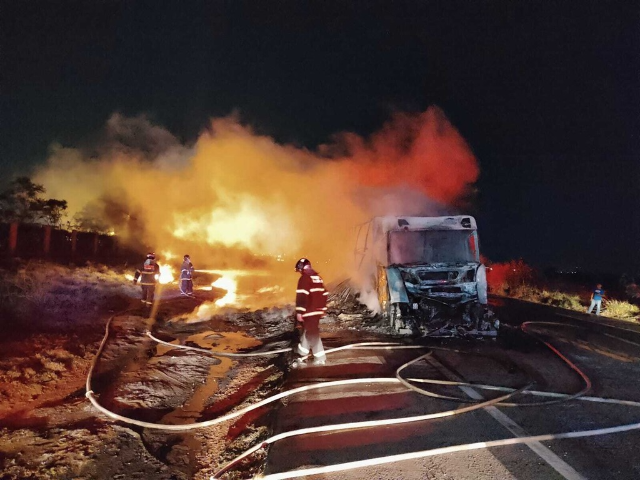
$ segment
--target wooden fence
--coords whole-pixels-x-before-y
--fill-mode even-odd
[[[61,262],[70,262],[93,261],[104,263],[117,263],[139,257],[139,253],[134,252],[130,249],[120,245],[116,236],[104,235],[89,232],[71,231],[56,229],[50,226],[35,224],[21,224],[17,223],[5,224],[0,223],[0,256],[25,259],[40,258]]]

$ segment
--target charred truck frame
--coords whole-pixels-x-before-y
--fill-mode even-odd
[[[495,336],[498,324],[487,307],[487,287],[485,266],[480,263],[479,245],[476,221],[470,215],[439,217],[376,217],[360,227],[357,241],[362,248],[356,247],[356,253],[359,257],[361,272],[370,277],[376,291],[381,313],[395,330],[401,333],[453,335],[463,334]]]

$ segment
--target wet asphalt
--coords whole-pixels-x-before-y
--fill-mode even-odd
[[[451,379],[516,388],[534,382],[533,389],[571,394],[584,387],[581,378],[539,340],[548,341],[589,377],[592,385],[587,395],[640,402],[640,326],[550,307],[511,300],[493,299],[494,308],[504,325],[497,340],[442,339],[418,340],[426,349],[396,351],[366,350],[344,351],[329,355],[327,364],[322,366],[309,365],[289,372],[284,390],[312,383],[346,378],[393,377],[398,367],[432,348],[433,359],[419,363],[403,371],[403,376],[416,378]],[[497,413],[482,409],[442,419],[423,421],[406,425],[380,427],[302,436],[283,440],[270,446],[266,473],[329,465],[463,444],[514,437],[514,430],[521,436],[587,430],[640,422],[640,407],[572,400],[540,406],[498,407]],[[385,465],[310,477],[328,479],[518,479],[640,479],[640,465],[635,446],[640,444],[640,430],[585,438],[546,441],[531,448],[524,444],[446,454]],[[468,404],[418,394],[398,385],[369,384],[358,386],[340,386],[306,392],[290,399],[279,408],[273,419],[274,433],[319,425],[403,417],[458,409]],[[468,394],[456,387],[430,385],[429,390],[468,401]],[[325,348],[344,344],[347,336],[335,332],[324,337]],[[560,325],[531,323],[527,329],[538,338],[523,334],[518,327],[525,322],[546,322]],[[510,429],[497,420],[503,413],[516,425]],[[531,402],[531,395],[514,396],[515,402]],[[486,398],[494,398],[498,393],[475,389]]]

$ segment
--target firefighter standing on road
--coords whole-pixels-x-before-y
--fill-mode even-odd
[[[159,277],[160,271],[159,265],[155,261],[155,253],[148,253],[145,261],[141,268],[136,270],[133,283],[137,284],[139,279],[142,290],[142,296],[141,301],[147,305],[152,305],[154,297],[155,287],[157,281]]]
[[[193,282],[192,278],[194,269],[193,265],[190,260],[190,256],[188,255],[184,255],[184,259],[181,267],[181,271],[179,283],[179,287],[182,295],[189,296],[193,296]]]
[[[297,350],[300,355],[305,356],[312,352],[315,364],[324,364],[326,357],[319,331],[319,321],[326,314],[328,293],[324,287],[322,278],[312,269],[310,261],[306,258],[302,258],[296,263],[295,270],[301,274],[296,291],[296,320],[302,324],[302,332]]]

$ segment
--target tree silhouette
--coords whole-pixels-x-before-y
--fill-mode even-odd
[[[19,177],[12,181],[7,190],[0,194],[0,221],[8,223],[12,222],[29,223],[42,223],[59,227],[67,209],[67,201],[63,200],[42,198],[41,195],[45,193],[45,189],[42,185],[32,182],[29,177]]]

